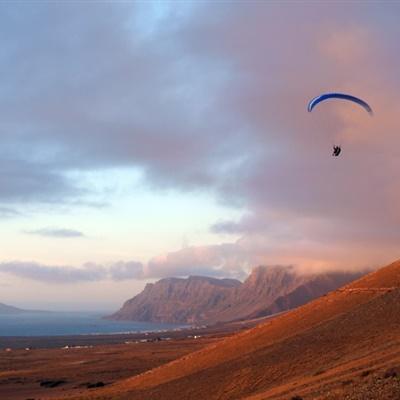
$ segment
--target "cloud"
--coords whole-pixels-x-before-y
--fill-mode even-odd
[[[322,6],[305,2],[294,9],[270,6],[233,9],[221,24],[199,30],[198,39],[207,50],[231,60],[241,73],[221,106],[225,111],[229,109],[236,117],[249,122],[248,142],[259,142],[259,149],[241,168],[231,171],[233,179],[222,184],[220,194],[225,201],[233,203],[238,197],[249,211],[240,221],[219,221],[210,228],[215,233],[242,234],[241,243],[258,254],[264,263],[291,263],[325,268],[332,267],[377,266],[398,257],[397,244],[399,240],[398,184],[399,159],[395,154],[400,145],[398,134],[400,123],[395,111],[399,105],[398,93],[400,81],[395,71],[400,65],[400,59],[393,48],[398,27],[384,24],[391,7],[386,8],[386,17],[373,15],[373,7],[366,7],[358,14],[352,5],[343,9],[333,6]],[[351,92],[369,100],[375,110],[374,119],[354,107],[339,102],[322,105],[311,114],[306,112],[307,101],[316,95],[331,90]],[[339,160],[330,157],[332,143],[342,143],[343,153]]]
[[[112,280],[119,281],[131,279],[143,279],[143,267],[142,263],[134,261],[129,261],[127,262],[119,262],[115,263],[108,267],[108,272],[109,276]]]
[[[153,189],[207,190],[224,204],[249,210],[241,220],[216,222],[213,232],[242,235],[238,242],[175,252],[150,260],[139,275],[164,276],[165,270],[171,273],[201,272],[217,274],[255,262],[284,264],[283,259],[299,264],[324,266],[380,264],[398,256],[400,212],[398,176],[400,169],[399,75],[400,57],[397,50],[400,28],[395,17],[399,11],[399,4],[329,4],[304,1],[294,4],[260,3],[194,3],[182,12],[175,5],[167,6],[146,30],[140,3],[99,3],[94,7],[75,3],[23,5],[4,3],[0,5],[0,22],[3,30],[0,85],[1,124],[0,133],[0,201],[8,204],[45,202],[82,202],[95,188],[80,186],[79,172],[116,168],[134,168],[141,171],[143,181]],[[353,107],[335,102],[319,106],[312,114],[306,112],[307,101],[318,94],[330,90],[349,92],[366,99],[376,112],[373,119]],[[332,143],[341,143],[343,152],[337,160],[330,156]],[[79,173],[71,179],[70,171]]]
[[[179,277],[191,275],[201,275],[219,277],[243,278],[248,268],[247,261],[249,256],[244,249],[236,244],[222,244],[224,245],[197,247],[188,247],[179,251],[169,253],[165,255],[152,258],[146,265],[136,261],[121,261],[104,265],[93,263],[86,263],[79,267],[56,265],[48,265],[32,262],[16,261],[0,263],[0,273],[4,273],[18,277],[43,282],[61,284],[74,284],[86,282],[94,282],[107,280],[120,281],[135,279],[139,280],[148,279],[156,279],[174,276]]]
[[[98,281],[106,278],[107,274],[103,267],[93,264],[86,264],[81,268],[75,268],[67,266],[53,266],[43,265],[32,262],[22,262],[17,261],[13,262],[6,262],[0,263],[0,272],[10,274],[19,277],[45,282],[58,283],[72,283]]]
[[[85,237],[85,235],[81,232],[76,230],[61,228],[41,228],[43,229],[32,230],[28,230],[24,232],[31,235],[36,235],[40,236],[58,238],[72,238]]]
[[[243,278],[246,274],[248,267],[249,255],[235,243],[227,243],[213,246],[199,246],[187,247],[178,251],[172,252],[153,258],[144,266],[143,273],[143,278],[158,278],[174,276],[203,275],[217,277],[222,277]]]
[[[3,176],[0,200],[29,202],[72,201],[82,198],[94,188],[81,188],[78,180],[67,178],[70,171],[87,171],[119,167],[140,169],[150,185],[166,187],[177,186],[183,188],[209,185],[215,181],[214,172],[223,164],[219,158],[221,152],[239,154],[232,141],[217,145],[211,133],[205,134],[204,116],[213,110],[215,102],[228,83],[226,73],[213,58],[198,58],[195,54],[184,49],[180,36],[189,18],[184,15],[179,18],[173,12],[149,34],[143,35],[140,19],[140,5],[133,4],[112,6],[102,3],[93,8],[71,3],[57,7],[40,5],[29,10],[29,6],[21,12],[20,7],[9,4],[1,6],[0,21],[8,39],[3,44],[4,56],[7,61],[1,84],[0,100],[3,112],[1,131],[0,169],[8,171]],[[236,122],[222,116],[208,121],[208,130],[229,132]]]
[[[107,266],[100,265],[93,263],[86,263],[80,267],[44,265],[39,263],[31,262],[13,261],[15,262],[6,262],[0,263],[0,272],[9,274],[18,277],[43,282],[59,284],[73,284],[87,282],[93,282],[105,280],[111,280],[120,281],[130,279],[134,279],[140,276],[142,272],[142,265],[136,262],[118,263]]]
[[[22,215],[19,211],[13,208],[5,207],[1,207],[0,205],[0,219],[4,219],[9,218],[18,217]]]

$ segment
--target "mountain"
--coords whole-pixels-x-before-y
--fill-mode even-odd
[[[332,272],[324,274],[315,275],[298,286],[292,291],[282,296],[278,297],[269,305],[265,308],[257,311],[249,316],[249,318],[257,318],[274,314],[300,306],[312,300],[322,296],[335,289],[355,280],[365,274],[365,272],[352,273],[340,272]]]
[[[279,266],[271,267],[266,267],[260,266],[253,269],[248,277],[231,295],[228,302],[220,305],[209,318],[207,322],[211,323],[228,321],[252,317],[272,304],[277,298],[286,296],[302,284],[313,278],[313,277],[298,274],[293,267],[283,267]]]
[[[232,291],[241,284],[240,281],[231,279],[218,279],[206,277],[192,276],[186,279],[174,278],[163,279],[153,284],[147,284],[144,290],[139,294],[126,302],[118,312],[109,317],[111,319],[179,323],[194,323],[200,320],[206,319],[209,312],[223,303],[229,298]]]
[[[0,314],[15,314],[24,312],[25,311],[16,307],[11,306],[1,303],[0,304]]]
[[[270,319],[251,329],[220,340],[198,351],[150,371],[119,382],[87,398],[118,399],[161,399],[166,400],[190,399],[272,399],[276,400],[291,399],[317,399],[322,400],[347,399],[351,400],[370,399],[388,400],[400,399],[400,260],[352,283],[293,310]]]
[[[120,310],[106,318],[121,320],[128,320],[192,324],[210,324],[235,320],[260,317],[287,310],[305,303],[359,277],[361,273],[352,273],[340,272],[308,275],[300,274],[292,267],[259,267],[253,269],[248,278],[242,283],[236,280],[228,279],[219,279],[204,277],[190,277],[186,279],[174,278],[163,279],[153,284],[148,284],[142,292],[126,302]]]

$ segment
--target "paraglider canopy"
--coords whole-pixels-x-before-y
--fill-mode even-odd
[[[309,102],[308,107],[308,111],[311,112],[315,106],[321,102],[322,102],[329,99],[340,99],[350,101],[355,103],[359,105],[365,109],[370,115],[374,115],[371,106],[363,100],[357,97],[348,94],[340,93],[326,93],[318,96],[314,98]]]
[[[321,102],[331,99],[339,99],[349,101],[357,104],[360,106],[372,116],[373,114],[372,108],[363,100],[357,97],[348,94],[342,93],[326,93],[318,96],[312,99],[308,104],[308,111],[311,112],[314,108],[317,105]],[[333,153],[332,155],[336,157],[340,155],[341,151],[341,147],[334,145],[333,149]]]

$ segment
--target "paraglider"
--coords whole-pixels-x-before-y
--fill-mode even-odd
[[[311,112],[314,108],[316,106],[320,103],[330,99],[338,99],[353,102],[360,106],[372,116],[373,115],[373,111],[369,104],[363,100],[357,97],[348,94],[340,93],[326,93],[318,96],[312,99],[308,104],[308,111]],[[336,157],[340,155],[341,151],[341,147],[334,144],[333,149],[333,153],[332,155]]]
[[[354,96],[342,93],[327,93],[318,96],[314,98],[309,102],[308,107],[308,111],[311,112],[315,106],[321,102],[322,102],[329,99],[340,99],[350,101],[355,103],[359,105],[365,109],[370,115],[374,115],[371,106],[363,100]]]
[[[336,156],[335,157],[339,156],[339,155],[341,152],[341,147],[336,145],[333,146],[333,151],[332,156]]]

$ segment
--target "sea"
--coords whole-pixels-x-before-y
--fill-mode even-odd
[[[118,321],[106,320],[101,318],[108,313],[94,312],[26,312],[15,314],[0,314],[0,336],[23,336],[27,337],[38,336],[88,335],[113,334],[118,334],[163,331],[183,328],[185,326],[180,325],[142,322],[128,321]]]

